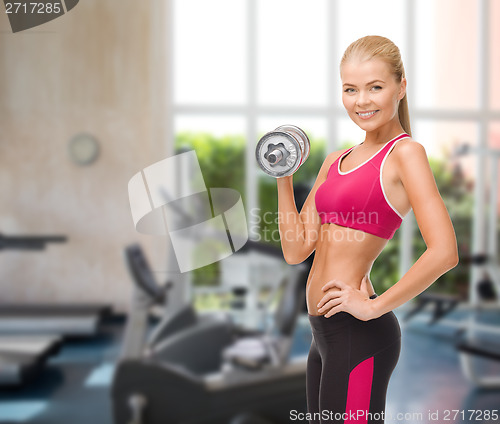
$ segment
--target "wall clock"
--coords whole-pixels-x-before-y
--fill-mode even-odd
[[[99,154],[99,146],[98,142],[95,137],[89,134],[85,133],[81,133],[76,135],[70,140],[68,148],[70,157],[76,164],[81,165],[88,165],[94,162],[97,158]]]

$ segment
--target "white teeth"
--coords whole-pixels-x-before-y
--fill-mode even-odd
[[[373,112],[361,113],[359,113],[357,114],[364,117],[372,115],[376,113],[376,111],[371,111]]]

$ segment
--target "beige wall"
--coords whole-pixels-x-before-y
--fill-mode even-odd
[[[69,238],[66,244],[52,244],[43,252],[0,251],[0,302],[112,302],[117,309],[125,309],[129,301],[131,283],[122,258],[123,246],[138,240],[130,214],[127,189],[128,180],[142,168],[165,157],[166,148],[165,131],[161,118],[166,112],[162,98],[165,79],[163,73],[165,48],[161,22],[162,2],[125,0],[84,0],[64,16],[39,27],[13,34],[5,13],[0,14],[0,231],[4,235],[46,234],[64,234]],[[69,158],[67,148],[69,139],[81,131],[92,133],[100,141],[101,153],[96,163],[84,167],[74,164]]]

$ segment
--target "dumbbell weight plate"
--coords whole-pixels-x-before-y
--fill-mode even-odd
[[[297,126],[289,125],[284,125],[279,127],[274,131],[283,131],[292,134],[296,138],[300,145],[302,152],[303,152],[302,163],[305,162],[309,155],[310,149],[310,142],[306,133]]]
[[[299,142],[291,135],[285,132],[275,130],[264,135],[259,141],[256,150],[256,159],[260,167],[268,174],[276,178],[293,174],[299,167],[303,161],[302,159],[303,153]],[[274,146],[282,146],[284,147],[285,153],[289,153],[284,160],[280,160],[275,164],[273,164],[264,156],[276,150]]]

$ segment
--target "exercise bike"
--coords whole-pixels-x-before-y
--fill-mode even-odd
[[[125,250],[132,274],[149,278],[137,278],[135,306],[141,304],[137,297],[142,298],[142,310],[136,311],[127,327],[123,353],[116,369],[112,386],[114,423],[141,424],[170,423],[231,424],[288,423],[291,410],[306,412],[305,378],[306,356],[290,359],[290,353],[296,321],[303,309],[308,268],[304,265],[288,266],[289,272],[280,285],[281,297],[272,322],[265,331],[248,330],[235,323],[224,313],[198,317],[190,305],[182,309],[167,322],[160,321],[161,331],[153,331],[153,337],[148,340],[145,336],[150,307],[164,304],[172,284],[157,286],[138,246],[131,246]],[[250,240],[238,254],[247,254],[250,250],[271,253],[270,247]],[[281,249],[275,249],[275,254],[282,257]]]

